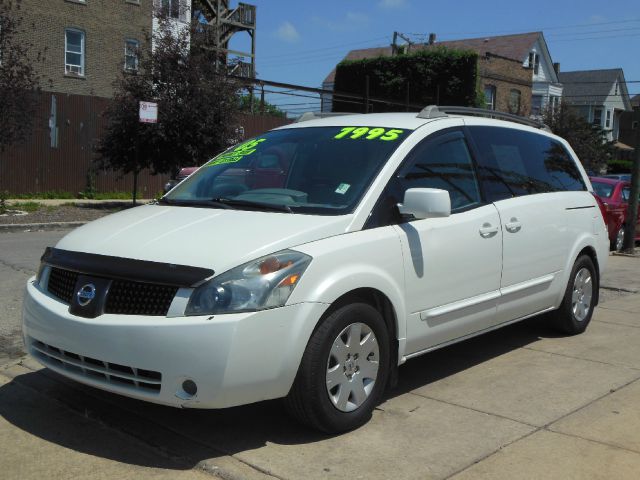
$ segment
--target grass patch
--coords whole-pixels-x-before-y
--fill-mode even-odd
[[[20,210],[28,212],[34,212],[40,209],[41,208],[41,204],[37,202],[17,202],[9,205],[10,210],[11,209]]]
[[[31,193],[21,194],[15,194],[9,195],[16,199],[73,199],[76,197],[71,192],[61,191],[46,191],[44,192]]]

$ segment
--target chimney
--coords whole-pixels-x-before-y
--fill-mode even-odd
[[[436,41],[436,34],[434,33],[429,33],[428,42],[429,45],[433,45]]]
[[[560,63],[557,62],[553,64],[553,66],[554,70],[557,75],[560,73]]]

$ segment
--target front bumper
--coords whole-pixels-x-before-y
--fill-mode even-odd
[[[82,318],[69,314],[67,305],[39,289],[33,278],[28,281],[23,306],[23,332],[27,351],[42,364],[63,375],[88,385],[142,400],[178,407],[203,408],[222,408],[285,396],[291,387],[308,340],[316,324],[329,305],[319,303],[302,303],[259,312],[176,318],[105,314],[93,319]],[[192,380],[197,386],[197,393],[191,397],[182,387],[184,380]]]

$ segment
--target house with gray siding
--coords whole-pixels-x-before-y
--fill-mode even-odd
[[[632,110],[624,74],[622,68],[615,69],[560,72],[560,80],[564,86],[564,93],[563,102],[568,105],[587,121],[604,129],[609,141],[618,141],[620,132],[620,120],[623,113]]]

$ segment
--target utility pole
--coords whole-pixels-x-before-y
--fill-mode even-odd
[[[393,37],[392,51],[392,55],[397,55],[399,52],[400,47],[397,43],[398,37],[399,37],[407,42],[406,47],[406,51],[402,53],[409,53],[411,47],[414,43],[405,35],[399,32],[395,31]]]
[[[627,222],[623,247],[623,251],[630,253],[634,253],[635,245],[635,236],[637,227],[638,207],[638,203],[640,192],[640,108],[635,108],[633,114],[633,118],[636,122],[636,130],[635,157],[632,170],[630,196],[627,214]]]

